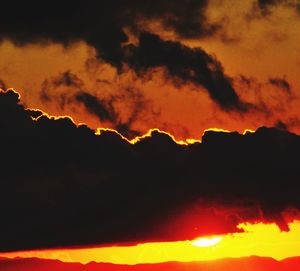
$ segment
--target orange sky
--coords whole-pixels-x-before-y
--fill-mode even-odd
[[[67,47],[57,43],[33,44],[17,46],[8,40],[0,41],[0,81],[4,82],[6,87],[16,89],[22,96],[21,102],[29,108],[41,109],[49,115],[58,116],[63,115],[70,116],[76,124],[83,123],[94,129],[97,134],[106,129],[116,129],[116,124],[109,120],[102,122],[82,105],[71,100],[73,94],[83,90],[101,100],[107,101],[112,100],[114,108],[122,122],[126,123],[133,119],[130,128],[145,136],[149,136],[152,128],[169,133],[178,144],[186,144],[200,141],[204,131],[211,128],[226,131],[253,131],[262,126],[274,126],[281,124],[290,131],[300,135],[300,79],[299,75],[300,63],[300,14],[290,5],[280,5],[272,7],[268,17],[259,16],[253,9],[254,0],[237,1],[233,7],[232,0],[211,0],[208,5],[207,18],[209,23],[222,22],[223,29],[212,36],[196,39],[179,37],[174,30],[164,28],[161,20],[145,18],[138,21],[139,28],[158,35],[161,39],[176,41],[190,48],[201,48],[219,60],[242,101],[254,105],[248,112],[226,111],[214,102],[204,87],[172,78],[162,66],[150,69],[138,76],[134,71],[125,65],[123,73],[118,73],[117,69],[97,56],[97,51],[84,41],[77,41]],[[290,231],[282,233],[275,224],[240,224],[237,228],[246,231],[214,237],[220,238],[218,243],[205,247],[196,246],[192,239],[175,242],[147,243],[131,246],[41,250],[35,251],[0,253],[4,257],[37,257],[47,259],[57,259],[67,262],[87,263],[93,261],[120,264],[157,263],[172,261],[186,262],[195,261],[204,261],[234,257],[238,258],[253,255],[269,257],[279,260],[300,255],[300,220],[289,223]],[[80,87],[54,84],[55,80],[65,72],[69,72],[80,81]],[[292,87],[289,91],[269,82],[274,78],[285,80]],[[137,35],[128,29],[124,29],[129,38],[129,43],[137,44]],[[43,91],[50,97],[48,100],[43,99]],[[62,99],[67,101],[64,105]]]
[[[300,104],[298,95],[300,84],[298,73],[300,62],[300,49],[298,45],[300,41],[300,36],[297,32],[300,26],[300,18],[293,8],[286,6],[279,6],[272,9],[272,14],[267,18],[255,17],[251,20],[246,20],[245,16],[250,12],[253,4],[253,0],[245,0],[231,8],[230,0],[222,1],[210,1],[208,16],[210,22],[224,20],[224,30],[216,36],[200,39],[180,39],[182,43],[191,47],[201,47],[209,53],[215,55],[221,62],[227,75],[233,78],[234,83],[237,93],[246,101],[264,107],[264,110],[252,110],[247,113],[226,112],[220,109],[209,97],[206,91],[189,83],[177,86],[166,76],[163,70],[158,68],[150,71],[142,78],[130,71],[118,75],[115,68],[96,58],[94,49],[81,42],[64,49],[60,44],[41,45],[28,45],[24,47],[16,47],[6,40],[0,46],[0,77],[8,87],[13,87],[22,94],[22,101],[30,107],[39,108],[54,115],[70,115],[78,122],[87,123],[91,128],[102,127],[114,128],[112,123],[107,122],[102,123],[78,104],[71,104],[63,108],[59,107],[57,100],[61,94],[74,93],[74,88],[65,86],[49,88],[49,95],[55,98],[50,102],[43,101],[39,98],[44,80],[50,81],[65,71],[70,71],[82,80],[84,90],[100,98],[107,98],[113,95],[122,95],[122,101],[116,102],[115,106],[124,120],[129,119],[136,98],[129,94],[126,89],[136,90],[143,98],[144,108],[139,107],[139,115],[132,125],[133,129],[143,133],[154,127],[170,132],[180,139],[191,138],[199,138],[204,129],[212,127],[242,131],[247,128],[254,130],[262,125],[271,126],[282,120],[291,130],[300,134],[300,127],[298,117]],[[170,30],[163,29],[158,21],[140,21],[140,27],[158,34],[164,39],[179,40],[177,36]],[[290,84],[292,88],[292,95],[275,86],[268,83],[269,78],[285,78]],[[242,75],[253,80],[251,86],[244,85],[238,78]],[[130,41],[136,42],[133,35]],[[226,18],[223,17],[226,10]]]

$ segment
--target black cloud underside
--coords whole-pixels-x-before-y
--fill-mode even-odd
[[[260,128],[253,134],[205,132],[202,143],[186,146],[177,145],[167,134],[154,132],[152,136],[132,145],[113,132],[104,132],[99,136],[85,126],[76,126],[68,119],[54,120],[42,115],[36,122],[32,118],[41,115],[40,111],[26,110],[19,103],[18,94],[12,91],[0,92],[0,147],[1,151],[0,162],[0,211],[1,215],[0,232],[0,251],[49,247],[144,241],[149,240],[173,240],[191,237],[189,230],[180,236],[173,234],[175,230],[163,228],[169,217],[199,200],[217,202],[221,204],[242,206],[250,200],[259,202],[264,219],[280,223],[282,219],[281,212],[288,207],[300,208],[299,187],[300,166],[297,158],[300,152],[300,138],[296,135],[270,128]],[[229,218],[232,226],[228,231],[234,230],[234,226],[242,219],[252,219],[246,216]]]

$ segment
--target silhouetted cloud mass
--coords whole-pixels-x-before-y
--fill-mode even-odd
[[[19,95],[12,90],[0,91],[0,124],[1,128],[0,143],[1,152],[0,161],[1,166],[0,177],[1,182],[0,199],[1,222],[0,227],[0,251],[64,246],[87,245],[128,242],[179,240],[191,239],[202,234],[232,232],[237,231],[236,225],[243,221],[260,221],[275,222],[284,230],[288,229],[283,212],[288,208],[300,209],[299,188],[299,169],[298,157],[300,150],[300,137],[281,129],[269,128],[260,128],[256,132],[243,135],[236,133],[206,132],[202,142],[186,146],[177,144],[169,135],[158,131],[153,131],[151,137],[145,137],[135,144],[131,144],[113,131],[102,131],[100,137],[84,125],[77,126],[68,118],[50,118],[38,110],[26,110],[19,102]]]

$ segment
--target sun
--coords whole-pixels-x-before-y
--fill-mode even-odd
[[[198,247],[208,247],[213,246],[217,244],[222,241],[223,237],[221,236],[215,236],[213,237],[207,237],[203,238],[201,237],[196,239],[192,241],[190,241],[191,244]]]

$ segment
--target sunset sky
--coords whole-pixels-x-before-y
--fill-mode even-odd
[[[248,263],[251,256],[272,258],[278,266],[291,263],[287,258],[300,257],[300,169],[299,165],[300,141],[300,2],[296,0],[102,0],[82,0],[70,3],[56,0],[35,2],[31,0],[18,3],[8,1],[2,5],[0,20],[0,121],[1,128],[0,251],[0,270],[17,271],[17,260],[9,261],[5,258],[35,258],[60,261],[67,263],[87,264],[94,261],[120,265],[154,264],[158,271],[164,263],[211,262],[231,258],[239,259],[237,266]],[[300,267],[295,259],[287,269]],[[35,262],[23,268],[34,271]]]

